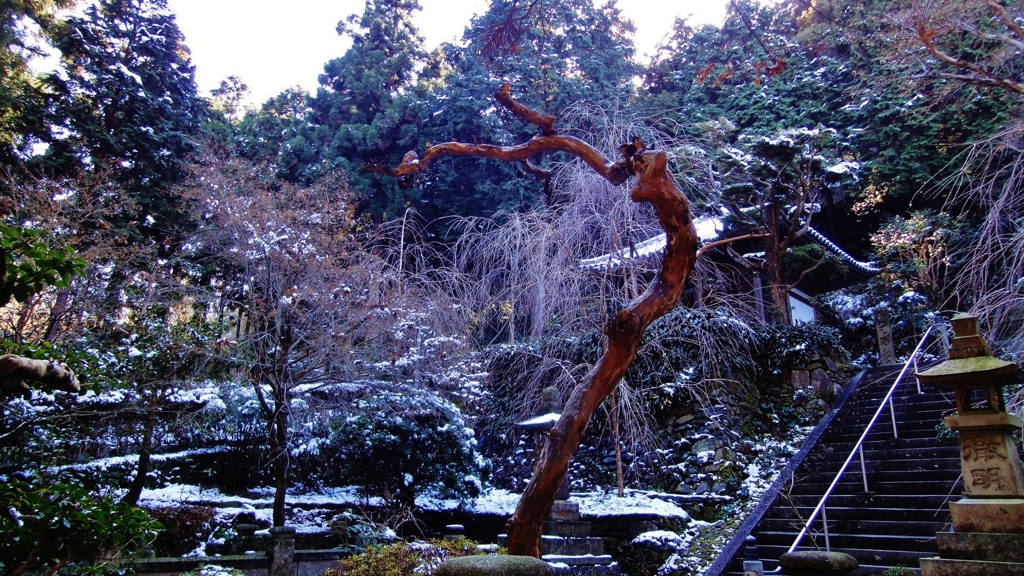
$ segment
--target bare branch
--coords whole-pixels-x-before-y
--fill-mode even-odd
[[[956,78],[970,83],[1002,88],[1018,94],[1024,94],[1024,84],[991,72],[983,67],[948,54],[937,47],[934,42],[936,34],[934,30],[928,30],[923,23],[919,23],[915,30],[917,37],[931,55],[940,61],[951,65],[955,67],[967,70],[977,75],[973,77]]]
[[[494,95],[495,99],[514,114],[525,121],[536,126],[541,129],[542,135],[547,136],[557,134],[554,126],[555,118],[552,116],[543,114],[528,108],[517,101],[511,96],[510,84],[506,81],[502,86]]]
[[[826,261],[828,253],[823,246],[821,249],[822,254],[817,263],[801,272],[800,277],[788,287],[787,292],[797,287],[804,279],[808,274],[821,267]]]
[[[723,239],[712,242],[701,247],[697,252],[698,258],[708,251],[719,246],[756,238],[763,238],[771,235],[770,234],[764,233],[754,233],[732,238]]]

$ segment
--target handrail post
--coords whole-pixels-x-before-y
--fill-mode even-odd
[[[862,477],[864,489],[865,493],[869,492],[868,479],[867,481],[865,459],[863,449],[863,444],[861,444],[859,448],[861,468],[862,470]]]
[[[896,421],[896,417],[894,409],[894,402],[892,397],[890,395],[889,401],[889,405],[892,423],[893,434],[894,438],[898,438],[897,425]]]
[[[826,514],[826,507],[822,505],[821,512],[821,517],[824,529],[824,534],[826,546],[826,551],[831,553],[828,525]]]
[[[918,355],[915,353],[913,357],[914,369],[915,374],[919,373],[918,362]],[[917,394],[923,394],[920,381],[919,379],[915,378],[916,383],[917,387]]]

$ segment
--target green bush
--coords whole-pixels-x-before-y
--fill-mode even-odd
[[[397,538],[396,534],[388,527],[361,516],[348,512],[342,512],[331,521],[330,528],[331,532],[338,535],[341,541],[340,548],[358,553],[364,552],[369,546],[380,546],[393,543]]]
[[[105,498],[95,498],[76,480],[53,481],[39,477],[32,477],[27,481],[10,476],[0,483],[0,552],[0,573],[7,575],[17,571],[50,575],[66,566],[80,564],[88,571],[92,564],[104,565],[111,560],[122,557],[151,544],[161,526],[142,510]]]
[[[359,402],[359,413],[339,418],[331,423],[330,450],[333,454],[327,460],[339,463],[337,481],[358,485],[368,494],[380,496],[406,506],[413,506],[415,497],[428,491],[432,496],[461,499],[478,495],[485,463],[477,456],[472,430],[467,428],[455,408],[433,405],[420,398],[397,398],[383,395]]]
[[[362,554],[342,560],[338,567],[327,570],[322,576],[431,576],[436,568],[447,558],[483,554],[477,548],[477,544],[470,540],[462,538],[455,541],[430,541],[422,543],[411,543],[403,542],[380,547],[371,547]]]

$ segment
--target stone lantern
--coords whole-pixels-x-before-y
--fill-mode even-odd
[[[1020,419],[1006,412],[1002,387],[1023,381],[1015,363],[994,358],[987,342],[979,335],[978,318],[960,314],[951,320],[954,332],[948,360],[917,375],[920,383],[954,391],[958,414],[944,419],[947,427],[959,431],[964,499],[949,504],[955,532],[937,534],[941,558],[921,559],[922,572],[925,576],[958,573],[966,569],[972,573],[981,567],[974,565],[1021,561],[1022,553],[1020,546],[1024,529],[1024,474],[1012,434],[1023,426]]]

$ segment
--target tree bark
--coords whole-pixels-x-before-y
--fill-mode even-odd
[[[274,433],[274,437],[271,443],[271,457],[274,461],[275,493],[273,508],[273,526],[284,526],[286,518],[286,500],[288,484],[289,460],[287,431],[288,421],[288,413],[286,407],[279,407],[275,419],[276,423]]]
[[[145,480],[150,468],[152,448],[158,410],[158,400],[154,395],[148,402],[142,440],[136,474],[128,491],[124,498],[123,502],[131,506],[136,506],[140,497],[145,484]]]
[[[651,203],[668,238],[661,269],[645,293],[609,320],[604,330],[607,341],[604,352],[592,369],[575,387],[541,452],[534,474],[508,526],[508,549],[510,554],[539,557],[542,528],[553,504],[559,487],[567,471],[569,462],[593,413],[612,392],[636,357],[642,335],[652,322],[669,312],[679,301],[696,260],[698,241],[687,199],[675,185],[669,172],[665,152],[644,150],[642,141],[637,138],[621,146],[622,159],[612,163],[590,145],[574,137],[558,135],[554,130],[552,118],[527,109],[511,98],[509,87],[506,83],[494,98],[522,119],[539,127],[542,134],[521,145],[507,147],[449,142],[428,147],[421,158],[414,152],[407,153],[397,168],[371,166],[363,169],[402,178],[414,176],[425,171],[433,160],[446,155],[461,155],[490,158],[510,162],[525,162],[538,153],[560,151],[577,156],[613,185],[621,185],[631,176],[637,176],[636,185],[629,191],[632,201]]]
[[[527,487],[509,524],[508,550],[510,554],[540,557],[539,543],[543,525],[554,502],[557,489],[568,469],[569,461],[578,445],[593,412],[614,389],[634,360],[644,331],[655,320],[669,312],[679,300],[695,262],[698,243],[687,200],[674,184],[667,170],[667,159],[664,153],[643,151],[634,161],[638,184],[629,192],[633,200],[651,202],[668,239],[661,270],[645,293],[627,308],[619,311],[608,323],[605,329],[608,344],[605,352],[594,367],[573,390],[540,455],[536,472]]]

